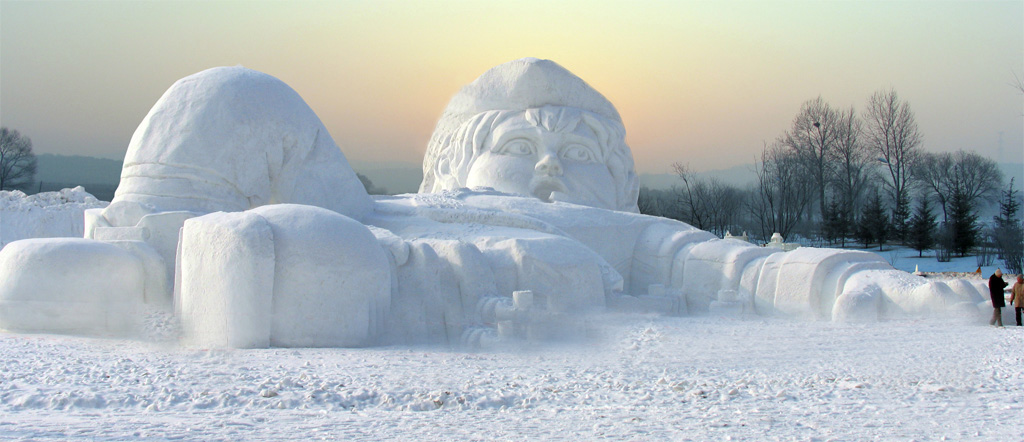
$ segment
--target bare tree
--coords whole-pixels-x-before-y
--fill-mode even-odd
[[[0,131],[0,190],[23,189],[32,183],[36,170],[36,158],[32,151],[31,139],[24,137],[17,131],[2,127]]]
[[[911,169],[920,154],[920,146],[922,138],[909,103],[901,101],[894,89],[887,91],[879,91],[872,95],[868,102],[865,133],[868,143],[878,155],[888,173],[888,180],[884,182],[892,203],[894,226],[900,236],[905,232],[905,224],[909,214],[909,190],[912,183]]]
[[[703,179],[696,176],[688,166],[681,163],[674,163],[673,168],[684,184],[675,190],[678,195],[677,201],[680,208],[679,219],[701,229],[710,231],[720,236],[739,224],[738,220],[744,194],[738,188],[723,183],[716,178]]]
[[[840,202],[840,208],[849,215],[849,219],[853,219],[852,214],[859,213],[867,184],[874,174],[872,159],[867,145],[862,141],[863,123],[857,116],[853,107],[848,110],[840,113],[839,118],[837,139],[834,158],[835,170],[833,186]]]
[[[683,181],[683,186],[677,190],[679,196],[678,201],[682,210],[683,221],[703,230],[708,230],[710,226],[711,215],[708,205],[710,200],[706,184],[698,179],[688,165],[677,162],[672,165],[675,173]]]
[[[943,214],[943,222],[948,222],[948,212],[949,200],[952,194],[952,186],[950,178],[950,174],[953,168],[953,156],[948,153],[923,153],[915,165],[913,174],[917,185],[925,198],[932,197],[938,202]]]
[[[986,201],[993,203],[1002,185],[1003,177],[995,161],[972,152],[960,151],[954,153],[922,154],[914,170],[916,182],[926,195],[933,196],[942,208],[944,222],[948,221],[949,211],[954,198],[960,198],[960,204],[965,204],[971,212],[986,206]]]
[[[775,231],[787,237],[799,223],[806,208],[813,198],[814,191],[812,182],[808,177],[800,160],[794,152],[781,144],[776,143],[770,146],[766,145],[763,150],[760,164],[755,166],[757,180],[753,194],[748,201],[749,214],[759,229],[762,238],[769,238]]]
[[[804,102],[798,114],[794,119],[790,130],[786,132],[781,141],[786,146],[793,150],[811,175],[816,192],[815,196],[819,204],[819,214],[824,221],[826,210],[826,187],[831,179],[833,170],[833,159],[839,138],[842,113],[835,110],[820,97]]]

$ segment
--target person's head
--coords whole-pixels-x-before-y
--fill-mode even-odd
[[[994,273],[994,275],[1001,278],[1003,274],[1002,275],[1001,269],[999,269],[997,268]]]
[[[1024,283],[1024,275],[1018,275],[1016,281],[1017,279],[1017,283]]]
[[[638,183],[631,152],[625,141],[625,131],[620,118],[611,103],[576,76],[554,63],[546,60],[521,59],[493,68],[469,85],[453,98],[437,126],[424,159],[424,178],[419,191],[425,193],[469,187],[489,187],[502,192],[534,196],[545,201],[559,201],[610,209],[637,212]]]

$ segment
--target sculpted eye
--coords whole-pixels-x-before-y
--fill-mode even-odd
[[[525,156],[533,155],[535,151],[533,143],[526,139],[522,138],[517,138],[507,142],[494,151],[502,155]]]
[[[564,159],[577,162],[589,163],[597,161],[597,155],[589,147],[579,144],[573,144],[562,149],[560,156]]]

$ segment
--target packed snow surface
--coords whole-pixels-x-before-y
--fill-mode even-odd
[[[11,191],[0,191],[0,247],[19,239],[49,237],[82,237],[84,232],[84,221],[83,214],[86,209],[106,207],[108,203],[98,200],[79,186],[52,192],[45,192],[29,195],[17,190]]]
[[[402,346],[367,349],[184,350],[161,340],[170,330],[155,328],[150,341],[129,341],[18,334],[0,334],[0,432],[5,440],[267,440],[626,440],[1005,441],[1020,440],[1024,430],[1024,328],[995,328],[973,323],[904,320],[867,324],[842,324],[772,319],[623,315],[592,329],[584,342],[515,345],[472,353],[433,347]]]

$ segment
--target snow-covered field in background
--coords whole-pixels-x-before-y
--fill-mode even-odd
[[[11,440],[462,440],[789,440],[822,441],[889,440],[1018,441],[1024,436],[1024,329],[935,320],[897,321],[859,325],[752,318],[675,317],[613,316],[582,342],[518,345],[490,351],[461,351],[442,348],[392,347],[369,349],[282,349],[214,351],[181,349],[168,342],[107,340],[45,335],[0,335],[0,439]]]
[[[32,195],[26,195],[20,191],[0,191],[0,247],[19,239],[47,237],[82,237],[84,233],[84,214],[85,209],[106,207],[109,203],[98,200],[79,186],[74,188],[68,188],[52,192],[43,192]]]

